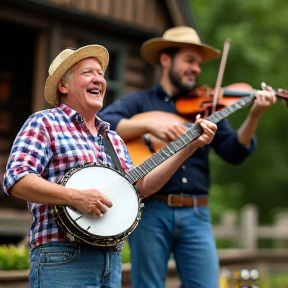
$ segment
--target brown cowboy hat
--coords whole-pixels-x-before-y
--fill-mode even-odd
[[[159,55],[162,50],[167,48],[178,47],[191,46],[196,46],[201,48],[203,55],[203,61],[211,60],[219,57],[221,52],[217,49],[202,43],[198,34],[194,28],[183,26],[179,26],[177,27],[171,28],[165,31],[162,37],[157,38],[153,38],[143,43],[140,49],[140,53],[145,60],[151,64],[159,64]]]
[[[109,54],[106,48],[100,45],[90,45],[79,48],[78,50],[68,49],[63,50],[54,60],[50,66],[48,71],[49,75],[46,81],[44,92],[44,96],[46,101],[50,104],[54,106],[58,105],[57,86],[62,76],[75,64],[81,60],[86,58],[93,57],[98,59],[104,72],[105,72],[109,62]]]

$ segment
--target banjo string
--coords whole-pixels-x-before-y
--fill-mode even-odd
[[[126,190],[126,185],[120,185],[123,179],[122,180],[121,178],[116,181],[110,183],[103,187],[101,190],[110,200],[114,199],[118,196],[125,192]]]

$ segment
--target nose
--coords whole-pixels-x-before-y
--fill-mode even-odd
[[[93,84],[104,85],[106,85],[106,81],[103,76],[98,74],[94,74],[94,76],[92,80]]]
[[[193,65],[193,69],[194,73],[198,76],[201,72],[201,68],[199,63],[194,63]]]
[[[95,86],[99,87],[99,90],[100,88],[103,93],[103,91],[105,92],[107,84],[106,85],[106,81],[102,75],[94,74],[94,78],[93,76],[92,82]]]

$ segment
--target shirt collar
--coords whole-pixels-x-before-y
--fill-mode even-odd
[[[57,107],[61,110],[73,121],[82,122],[83,120],[80,114],[75,110],[66,105],[67,104],[59,103],[61,104]],[[96,114],[95,116],[95,127],[96,127],[98,131],[99,129],[102,125],[105,130],[109,130],[110,126],[110,124],[109,123],[104,121],[99,117]]]
[[[157,83],[155,87],[156,94],[158,97],[166,102],[173,102],[171,101],[175,102],[180,96],[181,95],[175,95],[169,96],[165,90],[163,88],[160,83]]]
[[[168,96],[170,99],[170,97],[159,83],[157,84],[156,84],[155,88],[156,94],[160,99],[165,100]]]

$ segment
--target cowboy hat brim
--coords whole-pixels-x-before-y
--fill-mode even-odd
[[[198,47],[201,49],[203,57],[203,61],[207,61],[212,60],[219,57],[221,53],[220,51],[205,44],[200,44],[183,42],[171,41],[161,38],[153,38],[143,43],[140,49],[141,56],[149,63],[152,64],[159,64],[159,55],[161,51],[168,48],[179,47],[192,47],[190,46]]]
[[[80,48],[77,50],[70,50],[72,51],[70,55],[64,59],[58,59],[59,54],[52,63],[50,67],[52,66],[55,61],[59,61],[59,65],[57,67],[48,77],[46,81],[44,92],[44,96],[46,101],[50,104],[54,106],[58,105],[57,87],[59,82],[64,74],[74,65],[78,62],[83,59],[92,57],[98,59],[104,72],[105,72],[109,62],[109,54],[106,48],[100,45],[89,45]]]

